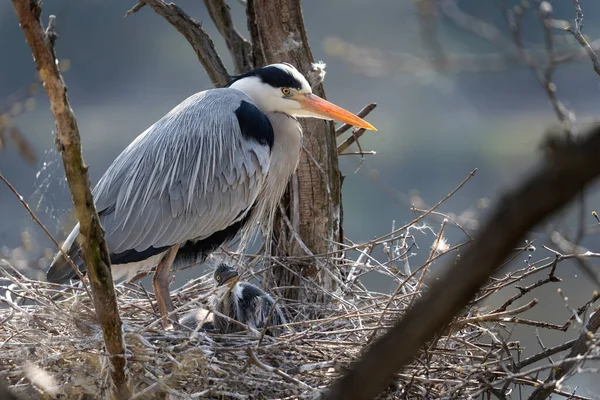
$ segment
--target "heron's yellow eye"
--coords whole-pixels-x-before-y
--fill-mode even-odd
[[[219,277],[218,275],[216,278],[217,281],[220,281],[221,279],[220,275]]]
[[[286,95],[286,96],[291,94],[291,90],[288,88],[282,88],[281,90],[284,95]]]

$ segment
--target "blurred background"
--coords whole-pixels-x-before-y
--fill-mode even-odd
[[[326,98],[355,113],[371,101],[379,105],[367,118],[379,131],[366,133],[360,141],[362,149],[376,151],[377,155],[340,157],[342,171],[347,175],[343,188],[345,235],[357,244],[383,234],[414,219],[411,204],[423,208],[435,204],[477,168],[477,175],[438,210],[456,218],[469,231],[473,232],[488,209],[539,160],[541,137],[559,123],[544,89],[517,55],[499,0],[440,0],[437,12],[430,13],[422,0],[305,0],[303,4],[305,22],[315,58],[327,63]],[[212,86],[187,41],[149,7],[125,19],[125,12],[136,3],[111,0],[45,0],[43,22],[51,14],[56,15],[59,37],[56,47],[82,137],[84,155],[93,184],[130,141],[189,95]],[[21,134],[5,135],[4,148],[0,153],[0,171],[11,182],[59,240],[65,238],[61,229],[71,205],[58,155],[53,149],[54,124],[43,89],[29,100],[13,103],[37,79],[34,63],[9,1],[0,3],[0,111]],[[579,127],[583,129],[597,117],[600,103],[600,81],[589,60],[569,33],[552,29],[555,52],[565,58],[554,73],[555,94]],[[37,262],[52,246],[8,189],[0,184],[0,255],[33,276],[47,267],[47,260]],[[558,285],[549,285],[534,294],[542,302],[526,316],[561,324],[571,315],[555,291],[560,285],[574,307],[588,300],[595,288],[576,268],[575,263],[561,263],[557,273],[564,281]],[[525,48],[539,52],[536,62],[543,67],[547,61],[542,27],[536,13],[530,9],[525,15],[521,34]],[[231,72],[227,49],[200,1],[179,0],[175,2],[204,25]],[[584,32],[592,39],[600,37],[600,2],[581,0],[586,23]],[[420,248],[414,252],[426,258],[440,221],[429,219],[430,230],[412,231]],[[593,375],[582,374],[567,382],[584,396],[600,392],[600,384]],[[548,347],[578,336],[577,328],[566,333],[540,329],[539,335]],[[552,1],[552,18],[571,21],[575,16],[571,1]],[[586,199],[585,226],[598,225],[591,215],[598,201],[597,191],[591,190]],[[567,233],[576,229],[573,209],[563,212],[554,223]],[[524,336],[520,327],[512,334],[533,352],[540,350],[532,329]],[[244,9],[240,1],[229,1],[238,29],[246,33]],[[550,255],[539,247],[535,252],[518,256],[511,269]],[[465,239],[459,229],[447,228],[447,242],[452,246]],[[393,285],[379,276],[365,279],[379,290],[389,290]],[[600,250],[597,234],[592,233],[581,243],[593,251]],[[547,229],[542,226],[531,238],[545,244]],[[20,144],[10,137],[22,137],[29,145]],[[17,149],[31,148],[27,158]],[[521,2],[508,0],[509,6],[522,6]],[[195,276],[192,269],[183,278]]]

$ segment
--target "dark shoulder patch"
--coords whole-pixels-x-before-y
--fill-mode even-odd
[[[267,116],[254,105],[252,103],[242,100],[241,104],[235,111],[240,127],[242,135],[246,138],[254,140],[260,144],[264,145],[268,145],[271,150],[274,142],[274,132],[270,121]]]
[[[302,89],[302,83],[298,80],[290,73],[276,66],[265,66],[267,67],[257,68],[242,75],[235,76],[230,84],[240,79],[253,76],[259,77],[261,81],[271,86],[279,88],[287,87],[288,88],[293,88],[298,90]]]

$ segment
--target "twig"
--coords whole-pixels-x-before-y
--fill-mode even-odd
[[[140,0],[132,9],[128,11],[127,15],[130,15],[140,10],[143,7],[138,3],[142,2],[152,8],[155,12],[163,17],[185,37],[194,50],[200,62],[206,71],[213,84],[217,87],[225,87],[229,82],[229,75],[221,59],[215,49],[214,44],[209,36],[198,22],[193,19],[174,3],[167,3],[162,0]]]
[[[515,364],[511,369],[514,372],[518,372],[523,368],[527,366],[535,363],[555,354],[569,349],[573,346],[576,341],[576,338],[565,343],[547,349],[542,352],[529,357]]]
[[[447,220],[444,220],[441,225],[440,229],[432,245],[429,256],[422,271],[414,290],[416,292],[420,291],[422,285],[424,281],[426,275],[429,270],[429,267],[432,263],[436,253],[440,253],[438,250],[440,242],[443,240],[443,236]],[[415,300],[417,296],[413,296],[410,301],[409,306],[410,308]]]
[[[377,238],[372,241],[375,243],[382,243],[386,239],[392,236],[394,236],[405,230],[410,226],[413,226],[426,217],[455,194],[457,192],[471,179],[474,177],[477,171],[475,167],[461,183],[437,203],[426,211],[424,212],[409,223],[391,232]],[[354,248],[350,248],[349,250]]]
[[[596,73],[600,76],[600,62],[598,56],[585,37],[582,33],[583,23],[583,12],[579,0],[572,0],[573,6],[575,8],[576,16],[574,21],[575,25],[574,28],[570,26],[564,29],[569,32],[573,35],[573,36],[580,44],[586,52],[592,62],[593,68]]]
[[[362,155],[360,156],[369,155],[375,155],[377,154],[376,151],[358,151],[356,152],[347,152],[339,154],[339,156],[356,155]]]
[[[304,388],[314,390],[314,389],[305,383],[289,375],[277,368],[272,367],[265,364],[260,361],[257,357],[253,350],[247,347],[246,351],[250,359],[255,365],[264,370],[268,372],[274,373],[280,376],[284,379],[295,384]]]
[[[551,235],[551,240],[565,253],[572,253],[578,265],[588,277],[591,280],[595,283],[597,287],[600,287],[600,279],[597,275],[585,262],[583,258],[591,256],[600,256],[600,254],[593,253],[581,246],[573,244],[564,237],[558,232],[554,231]]]
[[[482,322],[501,321],[506,321],[505,317],[514,315],[522,313],[532,308],[539,303],[537,299],[533,299],[533,300],[526,304],[522,306],[509,311],[495,312],[479,316],[461,319],[454,322],[450,325],[454,328],[460,328],[464,326],[469,324]]]
[[[551,282],[561,282],[561,279],[554,276],[555,268],[558,263],[560,259],[558,256],[555,259],[553,266],[549,275],[546,279],[542,279],[526,287],[516,286],[514,287],[519,290],[519,292],[504,302],[503,304],[490,313],[496,313],[505,311],[509,306],[517,300],[521,298],[526,294],[530,292],[539,287]]]
[[[338,145],[338,154],[344,154],[344,153],[354,142],[358,143],[358,139],[367,131],[363,128],[359,128],[361,129],[352,130],[352,135],[348,137],[345,141]]]
[[[546,55],[548,59],[548,64],[544,71],[538,66],[538,62],[525,50],[522,37],[522,31],[523,11],[517,15],[508,5],[506,0],[502,0],[501,3],[504,10],[504,16],[519,54],[523,61],[528,65],[534,76],[547,95],[551,103],[558,120],[563,124],[568,134],[571,134],[571,122],[568,116],[568,111],[558,99],[556,92],[556,87],[552,80],[552,75],[556,65],[556,59],[554,55],[551,29],[551,5],[550,7],[538,0],[534,0],[537,7],[537,13],[543,29],[546,46]]]
[[[596,311],[590,318],[583,332],[572,346],[571,350],[563,362],[556,367],[551,369],[551,372],[545,382],[535,390],[529,398],[529,400],[543,400],[549,397],[552,393],[557,383],[561,381],[579,361],[578,356],[584,355],[590,347],[590,342],[593,338],[593,336],[600,327],[600,312]]]
[[[225,0],[203,0],[211,18],[215,24],[218,30],[225,40],[225,41],[233,60],[234,68],[236,74],[241,74],[250,70],[253,67],[251,58],[252,44],[241,35],[234,26],[231,14],[230,7],[226,4]]]
[[[369,113],[377,107],[377,103],[369,103],[359,111],[356,115],[362,118],[366,117]],[[335,132],[336,136],[339,136],[350,129],[354,127],[353,126],[348,124],[344,124],[337,128]],[[338,147],[338,151],[339,153],[339,149]]]
[[[132,8],[127,11],[125,17],[130,16],[136,13],[142,9],[146,4],[141,0],[139,0]]]
[[[79,279],[83,284],[83,286],[89,298],[93,298],[87,286],[79,269],[54,237],[48,230],[35,214],[10,182],[0,173],[0,178],[3,182],[13,193],[18,199],[34,221],[39,225],[44,232],[54,244],[61,253],[70,264],[77,275]]]
[[[92,196],[88,174],[81,152],[80,136],[76,120],[67,98],[67,89],[57,66],[54,45],[57,36],[55,29],[55,17],[50,15],[48,29],[44,31],[41,21],[41,4],[36,0],[11,0],[22,29],[33,54],[37,69],[40,74],[50,101],[52,113],[56,122],[56,142],[63,159],[65,171],[75,206],[81,232],[83,253],[93,294],[93,299],[97,318],[103,332],[105,345],[110,358],[112,383],[111,391],[116,398],[126,398],[131,395],[127,383],[125,345],[122,335],[122,324],[118,310],[110,267],[110,260],[102,229]]]

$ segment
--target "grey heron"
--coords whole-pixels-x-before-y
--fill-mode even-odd
[[[338,121],[375,131],[372,125],[355,115],[313,94],[305,77],[290,64],[282,63],[258,68],[235,78],[229,87],[203,91],[189,97],[137,137],[111,164],[92,191],[103,228],[113,268],[113,279],[130,278],[140,271],[156,268],[153,278],[153,288],[164,326],[168,326],[167,316],[173,309],[169,289],[168,277],[173,263],[200,260],[237,234],[247,238],[259,222],[272,215],[299,161],[303,133],[296,117],[311,117]],[[47,272],[47,281],[63,284],[75,277],[75,272],[60,251],[54,258]],[[78,243],[79,225],[75,225],[63,245],[63,249],[81,270],[85,270]]]
[[[221,263],[214,272],[214,279],[217,286],[217,293],[212,300],[214,309],[219,313],[258,330],[268,327],[281,325],[286,323],[284,315],[271,297],[261,289],[248,282],[241,281],[238,272],[227,264]],[[241,331],[241,327],[216,314],[213,318],[213,324],[218,333],[231,333]],[[280,329],[275,328],[266,330],[269,335],[279,335]]]

